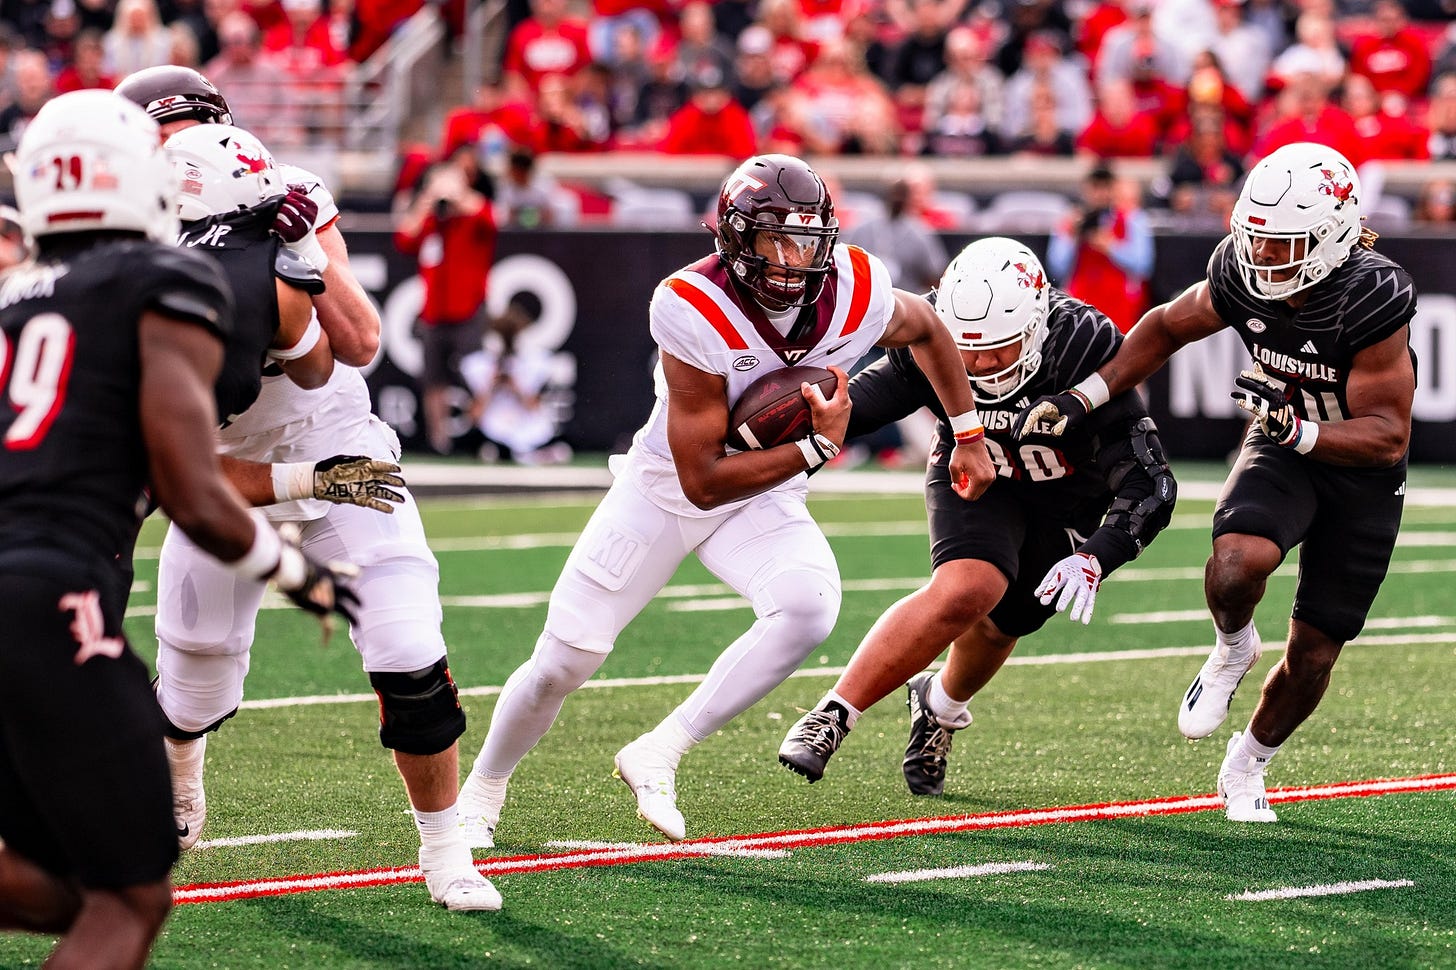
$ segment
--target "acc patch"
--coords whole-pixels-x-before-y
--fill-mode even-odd
[[[1267,329],[1267,325],[1262,321],[1256,318],[1251,318],[1246,322],[1246,326],[1252,333],[1262,333]]]
[[[751,355],[746,355],[736,359],[732,365],[734,369],[741,372],[750,370],[758,366],[760,360],[756,357]]]

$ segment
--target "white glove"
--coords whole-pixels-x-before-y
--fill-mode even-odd
[[[311,229],[306,235],[294,242],[286,242],[284,245],[309,263],[322,275],[327,268],[329,261],[327,256],[317,238],[315,232]]]
[[[1092,618],[1096,595],[1102,576],[1101,566],[1094,555],[1079,552],[1065,558],[1056,564],[1045,576],[1036,592],[1042,604],[1047,606],[1061,591],[1055,607],[1058,612],[1065,611],[1071,603],[1069,618],[1073,621],[1080,619],[1084,624],[1089,624]]]

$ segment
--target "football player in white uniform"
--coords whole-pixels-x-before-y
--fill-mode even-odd
[[[381,706],[380,742],[392,751],[409,796],[421,840],[419,862],[432,898],[452,910],[500,909],[500,893],[477,871],[457,824],[458,740],[466,724],[447,662],[438,592],[438,566],[426,542],[417,507],[406,491],[394,514],[383,515],[354,503],[334,504],[314,498],[316,463],[339,452],[397,459],[401,450],[393,430],[373,415],[367,386],[357,367],[371,360],[378,346],[379,317],[348,268],[346,248],[336,224],[338,211],[327,188],[312,174],[287,165],[279,167],[293,190],[283,202],[275,229],[322,272],[327,289],[314,303],[338,362],[328,383],[307,391],[287,380],[265,374],[257,402],[219,432],[221,451],[234,458],[270,464],[277,503],[264,509],[270,521],[298,523],[303,548],[318,558],[356,563],[360,604],[350,633]],[[196,842],[205,819],[203,776],[206,735],[234,713],[241,699],[263,586],[240,580],[183,539],[169,536],[159,564],[157,694],[167,718],[179,840],[184,848]],[[142,105],[160,125],[164,138],[196,124],[231,123],[226,102],[214,86],[194,70],[168,66],[138,71],[118,85],[117,92]]]
[[[832,457],[842,443],[849,416],[845,370],[873,345],[910,346],[934,386],[956,431],[951,470],[963,498],[978,496],[994,477],[967,376],[954,343],[925,299],[892,288],[885,265],[861,249],[837,244],[838,224],[826,185],[801,159],[768,154],[744,161],[725,181],[718,201],[717,252],[671,275],[656,290],[650,308],[650,328],[661,349],[656,407],[626,456],[614,462],[615,482],[577,541],[550,599],[546,624],[531,658],[509,678],[496,707],[485,744],[461,793],[460,814],[473,846],[491,846],[511,772],[551,726],[566,696],[599,669],[619,633],[663,587],[689,552],[752,604],[757,622],[719,656],[702,684],[660,724],[616,753],[617,772],[636,797],[639,814],[672,841],[685,838],[685,822],[676,805],[675,775],[680,757],[778,686],[832,630],[841,598],[838,569],[826,538],[805,508],[806,472]],[[758,451],[732,452],[726,443],[731,405],[757,377],[791,364],[828,366],[840,378],[839,390],[826,401],[816,388],[806,393],[817,433],[798,441]]]

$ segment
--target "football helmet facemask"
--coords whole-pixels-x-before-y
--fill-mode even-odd
[[[147,68],[130,74],[116,86],[115,91],[142,107],[159,125],[178,120],[191,119],[206,124],[232,124],[232,116],[228,104],[215,86],[202,74],[190,68],[172,65],[164,65]]]
[[[1019,242],[1005,237],[989,237],[970,243],[949,264],[936,291],[935,311],[961,351],[972,352],[994,350],[1020,342],[1020,353],[1013,362],[993,375],[970,375],[973,392],[979,403],[995,403],[1009,398],[1031,379],[1041,367],[1049,310],[1049,286],[1043,266],[1035,254]]]
[[[179,184],[178,211],[182,221],[192,221],[254,207],[286,195],[287,187],[270,153],[257,138],[245,130],[230,125],[211,124],[191,127],[174,133],[163,146],[176,171]]]
[[[45,103],[22,135],[11,164],[21,227],[33,238],[62,233],[102,230],[139,232],[156,241],[173,243],[177,235],[176,186],[171,167],[159,145],[158,124],[136,105],[108,90],[82,90],[61,95]]]
[[[803,161],[788,155],[768,154],[749,158],[729,175],[721,188],[717,210],[717,250],[733,278],[767,309],[775,311],[812,304],[819,296],[830,268],[840,227],[825,182]]]
[[[1231,217],[1235,259],[1244,271],[1244,284],[1254,297],[1281,301],[1321,281],[1346,260],[1361,236],[1359,179],[1352,165],[1342,154],[1324,145],[1304,141],[1280,148],[1259,162],[1247,177]],[[1256,263],[1254,251],[1257,239],[1287,242],[1289,249],[1286,261],[1272,265]]]

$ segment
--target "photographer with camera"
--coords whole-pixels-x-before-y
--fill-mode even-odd
[[[452,382],[460,383],[459,364],[463,357],[481,349],[485,330],[485,299],[488,272],[494,257],[497,228],[489,197],[492,193],[490,179],[479,167],[471,144],[457,147],[447,159],[428,169],[414,198],[397,221],[395,243],[400,252],[417,257],[426,295],[419,322],[423,348],[422,399],[426,435],[431,448],[444,455],[454,446],[448,428],[448,390]]]
[[[1105,162],[1098,161],[1082,183],[1082,205],[1073,209],[1052,231],[1048,244],[1046,268],[1067,293],[1102,310],[1125,334],[1147,309],[1154,254],[1153,234],[1146,214],[1141,207],[1140,190],[1135,181],[1117,178]]]

